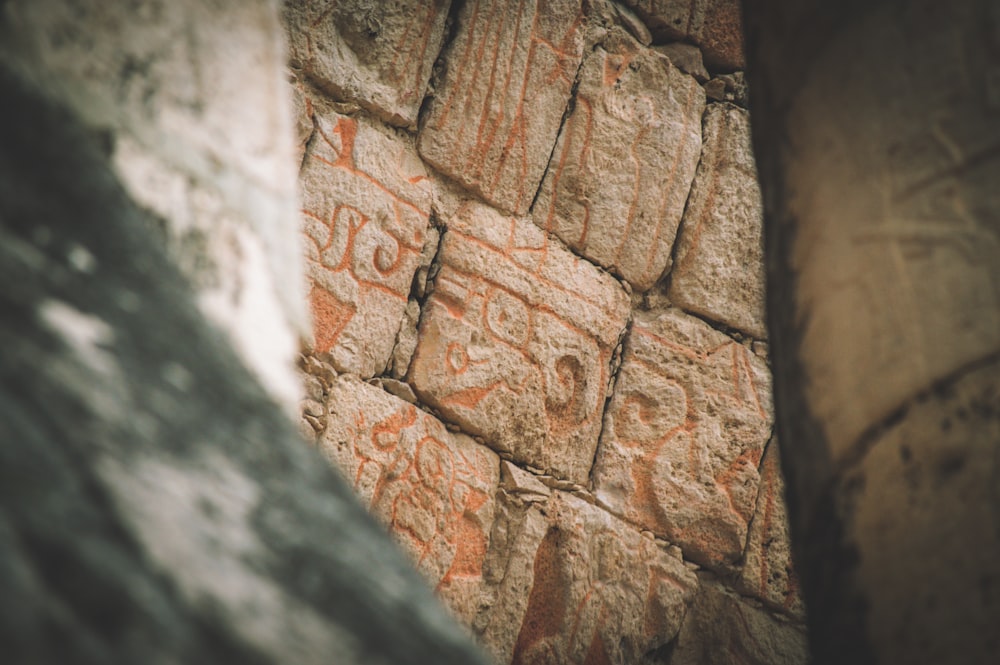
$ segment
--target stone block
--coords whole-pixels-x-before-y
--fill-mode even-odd
[[[745,110],[729,104],[709,104],[704,116],[704,147],[678,239],[669,292],[670,302],[686,310],[742,331],[758,339],[766,339],[765,304],[765,283],[762,230],[762,204],[751,143],[749,117]]]
[[[715,69],[730,71],[745,68],[741,4],[740,0],[624,0],[625,4],[634,9],[636,13],[646,21],[658,41],[689,40],[700,46],[704,54],[706,64]]]
[[[559,237],[573,250],[628,280],[638,291],[650,288],[669,265],[673,244],[701,152],[701,120],[706,94],[696,80],[673,67],[668,59],[639,45],[621,30],[614,30],[584,59],[574,107],[562,130],[532,212],[536,224]]]
[[[303,206],[303,226],[314,330],[313,351],[329,360],[337,371],[356,374],[366,378],[383,373],[394,347],[429,224],[431,186],[423,166],[408,139],[397,136],[364,119],[315,110],[316,132],[305,157],[300,177]]]
[[[799,618],[804,618],[805,612],[798,579],[793,567],[787,512],[784,495],[784,483],[781,473],[779,452],[776,440],[772,440],[765,453],[760,468],[760,480],[755,515],[749,526],[748,539],[737,587],[741,593],[752,595],[772,607],[779,609]]]
[[[393,535],[439,595],[463,622],[469,623],[480,602],[483,564],[493,521],[495,496],[499,481],[499,457],[467,436],[448,432],[441,422],[403,400],[349,377],[339,377],[329,391],[327,427],[319,442],[320,451],[342,472],[374,515],[388,526]]]
[[[498,501],[498,516],[487,564],[487,577],[496,584],[494,604],[478,617],[473,627],[497,662],[524,665],[531,663],[603,663],[619,665],[638,663],[644,654],[662,647],[676,636],[698,585],[697,577],[679,560],[671,556],[654,541],[608,513],[569,494],[556,491],[546,503],[521,504],[504,499]]]
[[[673,665],[702,665],[710,663],[724,663],[728,665],[804,665],[809,662],[807,639],[803,626],[774,615],[756,606],[750,601],[730,593],[714,582],[702,579],[696,599],[686,617],[670,662]]]
[[[527,0],[512,5],[504,0],[474,0],[465,4],[460,12],[457,37],[445,53],[446,68],[420,132],[419,152],[430,164],[496,206],[515,214],[525,214],[534,197],[557,137],[583,51],[584,18],[580,0]]]
[[[435,60],[441,48],[450,0],[400,0],[393,2],[374,3],[369,0],[339,0],[335,3],[316,0],[288,0],[284,7],[285,22],[288,29],[291,63],[302,70],[320,86],[342,100],[354,101],[390,124],[415,129],[419,108],[425,94]]]
[[[770,374],[765,362],[743,346],[699,320],[671,308],[661,312],[640,312],[634,317],[612,399],[608,408],[594,472],[595,495],[608,508],[680,546],[686,558],[715,569],[738,560],[744,550],[748,524],[754,512],[759,478],[758,465],[771,432],[773,417]]]
[[[526,219],[505,217],[482,204],[466,203],[449,219],[439,255],[441,266],[433,290],[423,308],[418,344],[410,367],[409,380],[424,403],[436,407],[443,416],[515,460],[577,482],[585,482],[597,444],[612,356],[629,314],[629,296],[613,277],[567,251]]]

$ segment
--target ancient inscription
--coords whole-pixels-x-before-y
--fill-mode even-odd
[[[704,117],[704,149],[688,202],[677,247],[669,294],[671,302],[686,310],[738,329],[762,340],[767,336],[764,314],[765,282],[763,255],[762,223],[763,209],[751,143],[749,119],[746,111],[730,104],[709,104]]]
[[[759,478],[757,469],[773,422],[770,374],[764,362],[746,348],[698,320],[672,309],[660,312],[638,313],[626,343],[624,358],[606,418],[595,467],[595,491],[598,498],[616,512],[679,545],[687,558],[713,568],[736,560],[742,554],[755,503]]]
[[[374,514],[384,522],[440,596],[463,621],[470,622],[476,608],[494,510],[494,498],[499,480],[499,458],[493,452],[464,435],[449,433],[440,421],[402,400],[369,385],[342,376],[335,381],[329,394],[327,428],[320,440],[320,450],[339,468]]]
[[[798,579],[792,565],[791,546],[777,441],[773,440],[768,446],[760,467],[760,483],[755,514],[751,523],[743,563],[737,585],[741,592],[754,596],[771,606],[800,617],[804,616],[804,606],[800,592]]]
[[[583,17],[580,0],[474,0],[465,4],[460,12],[457,37],[445,55],[446,70],[420,134],[419,151],[429,163],[500,208],[516,214],[525,214],[533,199],[557,135],[583,51]]]
[[[316,130],[304,160],[299,182],[303,201],[303,226],[314,327],[313,351],[328,358],[337,370],[370,377],[383,371],[392,352],[420,256],[429,219],[430,185],[423,167],[410,144],[361,119],[316,110]]]
[[[408,377],[420,397],[466,431],[483,437],[488,444],[518,460],[580,483],[586,480],[598,439],[612,353],[625,326],[629,305],[628,295],[615,279],[557,245],[527,219],[505,217],[482,204],[467,203],[449,220],[440,251],[441,268],[423,312],[417,346]]]
[[[715,69],[731,70],[742,69],[745,64],[741,5],[740,0],[624,0],[625,4],[633,8],[648,24],[658,41],[690,40],[700,46],[704,54],[706,64]]]
[[[443,37],[450,0],[397,0],[393,2],[374,3],[369,0],[290,0],[284,5],[285,20],[289,29],[291,61],[337,98],[356,102],[389,123],[413,128]]]
[[[706,94],[696,80],[673,67],[667,58],[643,47],[617,29],[587,56],[583,64],[574,109],[562,129],[533,211],[534,223],[560,237],[571,248],[628,280],[636,289],[647,290],[669,266],[671,251],[701,152],[701,120]]]
[[[482,640],[499,661],[520,665],[541,663],[620,664],[639,663],[643,655],[663,646],[677,635],[688,605],[696,594],[697,578],[682,563],[626,523],[572,495],[556,492],[547,502],[521,507],[504,499],[499,502],[498,533],[515,534],[505,543],[499,538],[490,555],[507,559],[493,606],[478,619]]]

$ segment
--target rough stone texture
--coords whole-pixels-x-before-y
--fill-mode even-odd
[[[672,247],[701,151],[701,118],[705,102],[704,92],[696,80],[673,67],[668,59],[638,44],[620,30],[614,30],[584,59],[574,108],[562,129],[533,210],[534,223],[555,234],[571,248],[628,280],[639,291],[650,288],[669,265]]]
[[[483,437],[488,444],[520,461],[578,482],[586,480],[597,442],[613,353],[628,316],[629,296],[615,279],[557,245],[527,219],[505,217],[481,204],[467,203],[448,221],[439,256],[441,267],[432,293],[424,307],[417,346],[408,377],[420,397],[469,433]]]
[[[737,587],[741,592],[755,597],[772,607],[782,610],[797,618],[804,617],[805,610],[799,587],[799,582],[793,565],[787,513],[777,440],[773,439],[768,445],[761,463],[759,487],[755,514],[749,528],[748,538]]]
[[[370,0],[288,0],[283,7],[289,36],[291,62],[322,87],[340,99],[355,101],[387,122],[395,125],[415,128],[418,111],[443,39],[450,0],[407,0],[391,2],[374,2]]]
[[[769,614],[746,600],[725,591],[723,587],[703,577],[696,598],[686,618],[671,660],[671,665],[704,665],[711,664],[742,665],[800,665],[809,661],[806,634],[801,627]]]
[[[314,326],[313,351],[328,358],[338,371],[354,373],[367,378],[383,372],[390,358],[407,304],[413,278],[419,264],[429,220],[431,192],[424,168],[408,140],[385,131],[365,119],[316,110],[316,135],[311,143],[302,168],[300,180],[303,199],[303,219]]]
[[[612,510],[679,545],[687,558],[712,568],[735,561],[743,552],[749,523],[754,511],[759,477],[757,468],[770,435],[773,416],[770,375],[766,364],[748,349],[700,321],[675,310],[635,314],[611,403],[608,408],[595,467],[595,496]]]
[[[750,137],[749,119],[746,111],[728,104],[708,104],[704,120],[704,147],[679,236],[668,298],[677,306],[762,339],[767,335],[764,313],[765,280],[763,258],[762,207]]]
[[[308,143],[314,133],[314,107],[305,83],[294,72],[290,72],[289,79],[291,86],[292,107],[294,119],[295,163],[300,171]]]
[[[498,502],[499,516],[487,562],[487,577],[497,585],[495,603],[475,620],[474,628],[498,662],[525,665],[532,663],[601,663],[624,665],[639,662],[642,656],[663,646],[676,636],[698,583],[696,577],[683,563],[625,523],[572,495],[554,491],[548,502],[524,503],[507,497]]]
[[[75,111],[63,109],[0,64],[0,94],[5,122],[0,123],[0,295],[0,561],[0,638],[4,663],[133,665],[137,663],[356,665],[476,664],[484,661],[412,569],[321,456],[298,438],[294,427],[236,355],[232,342],[195,306],[195,293],[168,256],[150,221],[113,172],[104,138],[81,126]],[[197,11],[204,3],[176,3]]]
[[[701,83],[706,82],[710,77],[704,65],[701,50],[695,46],[680,42],[655,46],[655,51],[669,58],[672,64],[682,71],[694,77]]]
[[[446,70],[421,129],[419,150],[428,163],[498,207],[514,214],[524,214],[532,202],[553,148],[583,52],[583,16],[580,0],[525,0],[514,6],[506,0],[472,0],[459,11],[458,35],[446,52]]]
[[[740,0],[623,0],[644,18],[658,40],[690,40],[702,48],[706,63],[712,68],[728,70],[743,69],[745,61],[744,55],[741,5]]]
[[[278,0],[247,3],[235,0],[206,3],[153,1],[141,3],[63,2],[52,0],[16,0],[4,3],[0,17],[0,57],[73,110],[89,128],[105,137],[116,173],[135,200],[162,218],[163,243],[195,288],[202,312],[229,334],[244,360],[291,413],[300,398],[294,365],[298,334],[307,327],[300,286],[301,252],[295,234],[295,184],[291,116]]]
[[[329,394],[327,427],[320,442],[320,449],[344,475],[377,518],[389,526],[396,539],[439,595],[465,623],[470,623],[479,603],[483,561],[487,551],[500,472],[498,455],[464,435],[449,433],[440,421],[380,389],[343,376],[334,383]]]
[[[1000,612],[997,570],[1000,560],[1000,494],[998,490],[1000,339],[1000,140],[996,5],[960,1],[862,5],[849,21],[820,27],[813,9],[797,3],[751,3],[758,12],[753,71],[755,142],[772,149],[759,152],[768,223],[769,316],[782,441],[793,525],[816,663],[994,663],[1000,650],[996,622]],[[783,40],[789,22],[817,24],[819,39]]]

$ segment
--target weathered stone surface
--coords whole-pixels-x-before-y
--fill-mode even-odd
[[[488,444],[520,461],[578,482],[586,480],[600,430],[611,357],[628,316],[629,298],[619,282],[556,244],[527,219],[505,217],[484,205],[468,202],[448,221],[439,255],[441,266],[434,289],[423,308],[418,342],[408,377],[421,399],[469,433],[483,437]]]
[[[505,0],[476,0],[466,3],[459,14],[458,36],[446,52],[446,71],[421,130],[419,148],[421,155],[433,166],[504,210],[523,215],[532,202],[555,142],[583,51],[583,16],[580,0],[529,0],[513,5]]]
[[[308,275],[311,283],[310,298],[314,321],[313,351],[329,359],[338,371],[357,374],[366,378],[383,372],[390,357],[405,310],[413,278],[419,264],[429,219],[431,188],[424,167],[406,138],[392,135],[364,119],[316,110],[316,133],[303,164],[300,178]]]
[[[724,74],[716,77],[704,84],[707,97],[711,100],[718,101],[728,101],[744,108],[748,106],[748,88],[743,71],[730,74]]]
[[[710,67],[729,70],[742,69],[745,62],[743,49],[742,17],[740,0],[623,0],[647,22],[658,40],[691,40],[702,48],[706,61]]]
[[[617,2],[612,2],[611,5],[618,23],[624,27],[629,33],[633,37],[640,43],[648,47],[652,42],[652,36],[648,28],[642,20],[631,10],[625,6]],[[591,2],[591,7],[588,13],[592,18],[596,12],[593,9],[594,2]]]
[[[748,523],[754,511],[759,477],[757,468],[770,433],[773,417],[770,374],[764,362],[743,346],[696,319],[674,310],[636,314],[626,345],[623,362],[607,413],[595,467],[595,495],[610,509],[681,546],[686,557],[712,568],[737,560],[744,550]]]
[[[515,495],[522,500],[526,501],[535,500],[541,500],[552,495],[549,487],[531,473],[520,468],[507,460],[501,460],[501,476],[500,487],[510,494]]]
[[[3,662],[23,664],[74,663],[170,663],[319,664],[474,665],[486,662],[452,623],[421,580],[321,457],[298,437],[288,415],[280,411],[235,354],[233,344],[195,308],[192,290],[168,259],[151,223],[112,174],[105,145],[78,117],[12,77],[7,64],[1,64],[0,85],[4,122],[0,124],[0,273],[7,280],[0,294],[0,495],[0,640]],[[196,11],[223,3],[67,3],[32,0],[34,7],[147,11],[169,7]],[[10,2],[0,12],[0,23],[10,17]]]
[[[494,500],[499,480],[499,457],[465,435],[449,433],[441,422],[410,404],[371,386],[344,376],[333,385],[327,405],[329,412],[327,428],[320,441],[320,450],[338,467],[374,514],[389,527],[395,537],[439,595],[465,623],[470,622],[478,606],[483,564],[493,520]]]
[[[677,42],[669,44],[655,46],[653,50],[668,57],[673,65],[682,71],[696,78],[699,82],[703,83],[709,79],[709,74],[704,65],[701,51],[698,47],[682,42]]]
[[[295,164],[300,168],[306,151],[307,145],[314,132],[314,124],[313,119],[314,111],[312,101],[305,89],[305,85],[293,72],[290,76],[292,106],[294,123]]]
[[[671,250],[702,149],[701,118],[705,102],[705,93],[697,81],[674,68],[666,58],[638,44],[620,30],[614,30],[589,54],[583,64],[573,111],[564,125],[533,209],[534,223],[555,234],[576,251],[627,279],[636,289],[645,290],[652,286],[670,263]]]
[[[318,0],[290,0],[285,3],[284,13],[289,35],[291,62],[338,98],[355,101],[384,120],[395,125],[413,127],[443,38],[450,0],[405,0],[393,2],[372,2],[368,0],[340,0],[333,2]]]
[[[865,627],[879,648],[879,662],[945,662],[961,653],[970,662],[989,662],[976,654],[1000,655],[1000,636],[995,629],[1000,610],[1000,435],[1000,357],[995,354],[947,384],[941,384],[921,395],[898,417],[885,426],[856,470],[842,478],[840,496],[848,497],[855,511],[848,522],[846,538],[868,554],[858,562],[849,584],[858,588],[880,588],[882,592],[869,601]]]
[[[748,539],[737,587],[742,593],[752,595],[772,607],[780,609],[802,619],[805,611],[799,587],[799,582],[793,566],[787,514],[777,440],[772,440],[768,445],[761,463],[760,480],[755,514],[749,528]]]
[[[236,349],[270,391],[292,413],[300,396],[293,365],[299,336],[305,330],[307,319],[301,287],[301,253],[296,235],[294,151],[278,0],[243,1],[114,3],[16,0],[4,3],[0,18],[0,59],[31,77],[105,138],[116,173],[134,200],[163,219],[164,241],[171,256],[195,287],[202,311],[229,335]]]
[[[498,500],[498,516],[486,568],[487,579],[496,585],[495,603],[478,617],[473,627],[498,663],[603,663],[620,665],[638,663],[643,654],[658,649],[675,637],[697,587],[697,577],[679,561],[630,526],[602,510],[564,492],[554,492],[549,502],[525,504],[509,499]]]
[[[679,236],[669,292],[671,302],[687,310],[745,332],[756,338],[766,338],[767,334],[764,312],[765,283],[762,230],[762,204],[750,139],[749,117],[746,111],[728,104],[709,104],[704,117],[704,148]]]
[[[727,592],[721,586],[703,578],[696,598],[686,617],[670,665],[701,665],[721,663],[728,665],[804,665],[809,661],[806,635],[803,628],[757,607],[747,600]]]

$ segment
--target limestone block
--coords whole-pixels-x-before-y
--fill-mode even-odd
[[[702,48],[706,62],[710,67],[727,70],[743,69],[745,65],[741,5],[740,0],[622,0],[647,22],[657,40],[691,40]]]
[[[594,472],[595,496],[612,510],[679,545],[686,557],[708,567],[717,567],[736,561],[743,552],[749,522],[754,512],[759,478],[757,467],[771,432],[773,417],[770,374],[765,363],[745,347],[694,318],[673,310],[637,313],[625,345],[623,361],[606,415]]]
[[[749,527],[748,540],[737,588],[743,593],[753,596],[774,608],[779,608],[796,617],[804,618],[805,610],[799,587],[799,582],[793,567],[787,512],[784,496],[784,485],[780,467],[780,457],[776,439],[772,440],[763,457],[760,470],[760,483],[755,514]]]
[[[496,602],[476,619],[475,630],[498,663],[589,663],[630,664],[639,662],[642,655],[665,645],[677,635],[688,606],[696,592],[697,578],[684,564],[630,526],[606,512],[571,495],[555,491],[547,503],[517,504],[503,499],[497,503],[499,513],[487,565],[487,575],[496,575]]]
[[[419,265],[430,213],[431,187],[423,166],[407,138],[392,135],[364,119],[316,110],[316,134],[306,155],[300,177],[303,206],[303,226],[314,330],[313,351],[328,359],[339,372],[353,373],[366,378],[383,372],[394,348],[415,272]]]
[[[583,51],[583,18],[580,0],[529,0],[513,5],[505,0],[476,0],[466,3],[460,12],[457,37],[445,53],[446,69],[420,133],[419,152],[433,166],[498,207],[516,214],[524,214],[532,202],[555,142]]]
[[[640,291],[651,287],[668,266],[674,241],[701,152],[701,118],[705,103],[704,91],[695,79],[674,68],[668,59],[638,44],[620,30],[614,30],[583,62],[574,108],[561,132],[532,213],[536,224],[555,234],[577,252],[625,278]]]
[[[687,310],[745,332],[758,339],[767,338],[764,310],[765,294],[762,229],[762,204],[750,138],[749,116],[746,111],[730,104],[709,104],[704,117],[704,147],[678,240],[669,294],[671,302]]]
[[[387,122],[399,126],[414,128],[421,103],[443,39],[450,0],[400,0],[393,2],[372,2],[368,0],[340,0],[333,2],[318,0],[290,0],[285,3],[284,16],[289,35],[290,59],[320,85],[341,99],[354,101]]]
[[[434,289],[423,308],[418,344],[410,366],[409,381],[424,402],[439,410],[443,416],[518,461],[577,482],[585,482],[596,448],[610,371],[609,364],[628,315],[629,299],[621,285],[612,277],[554,243],[528,219],[506,217],[482,204],[466,203],[449,219],[439,255],[441,266]]]
[[[696,598],[685,620],[670,665],[704,665],[710,663],[724,663],[728,665],[804,665],[809,662],[806,635],[803,626],[771,614],[757,607],[747,600],[727,592],[719,585],[703,578]]]
[[[332,386],[327,404],[329,412],[327,427],[318,444],[321,451],[342,472],[377,518],[388,525],[393,535],[439,595],[464,622],[469,623],[479,603],[483,562],[487,551],[494,513],[494,500],[499,480],[499,458],[493,452],[464,435],[449,433],[440,421],[388,393],[348,377],[340,377]]]

